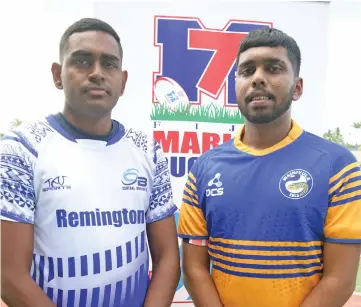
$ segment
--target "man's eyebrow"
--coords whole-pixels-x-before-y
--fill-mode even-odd
[[[83,50],[77,50],[71,53],[71,57],[82,56],[91,56],[92,54],[91,52]]]
[[[275,64],[277,63],[285,65],[285,62],[282,60],[278,58],[265,58],[258,62],[260,62],[268,64]],[[255,60],[247,60],[247,61],[240,63],[238,67],[244,67],[257,64]]]
[[[84,50],[77,50],[71,53],[71,57],[83,56],[90,57],[92,56],[92,53],[88,51]],[[120,61],[119,57],[115,55],[107,53],[104,53],[100,56],[103,58],[108,59],[106,60]]]

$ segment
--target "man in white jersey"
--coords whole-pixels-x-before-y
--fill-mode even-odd
[[[177,209],[173,202],[168,165],[161,148],[152,138],[141,132],[125,128],[118,122],[111,119],[112,110],[123,93],[127,79],[127,72],[121,68],[123,52],[118,35],[109,25],[99,20],[86,18],[75,23],[66,30],[60,42],[60,64],[54,63],[51,70],[56,88],[64,90],[65,102],[63,112],[40,120],[26,123],[6,134],[0,142],[0,187],[2,248],[2,300],[11,307],[90,306],[163,307],[171,304],[180,277],[178,245],[175,222],[173,214]],[[148,242],[153,266],[152,279],[148,278]]]

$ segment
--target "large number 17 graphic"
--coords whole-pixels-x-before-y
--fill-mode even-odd
[[[260,22],[250,22],[230,20],[222,30],[207,29],[198,18],[172,17],[165,17],[155,16],[155,30],[154,45],[160,47],[160,64],[159,71],[153,74],[153,82],[159,77],[168,77],[173,79],[182,86],[192,103],[201,104],[202,93],[216,99],[224,92],[225,105],[236,105],[234,85],[235,71],[235,61],[240,43],[245,36],[252,30],[262,27],[272,27],[272,23]]]

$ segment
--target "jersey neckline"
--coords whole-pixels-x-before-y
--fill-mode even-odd
[[[245,126],[243,125],[237,132],[234,138],[234,146],[241,151],[252,155],[259,156],[263,156],[274,152],[281,149],[281,148],[285,147],[293,142],[301,136],[303,132],[303,130],[293,119],[292,121],[292,127],[287,136],[282,140],[276,144],[268,148],[267,148],[260,150],[255,149],[251,148],[246,145],[241,141],[241,137],[244,132]]]
[[[46,117],[46,119],[50,126],[65,138],[70,141],[76,143],[78,143],[77,138],[68,131],[63,128],[58,122],[55,116],[51,114]],[[101,142],[106,142],[106,146],[108,146],[117,143],[125,135],[125,131],[124,126],[119,123],[119,128],[117,132],[108,141],[96,140],[94,141]]]

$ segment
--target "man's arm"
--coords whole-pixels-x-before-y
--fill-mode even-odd
[[[217,290],[210,273],[210,261],[208,253],[208,237],[207,222],[202,208],[205,204],[205,202],[202,191],[199,189],[198,174],[199,163],[197,159],[189,173],[187,181],[184,188],[183,198],[180,210],[180,215],[178,229],[178,234],[183,240],[183,261],[182,265],[184,284],[193,301],[197,307],[210,306],[214,307],[223,306]]]
[[[208,253],[208,247],[199,245],[189,244],[184,239],[182,247],[183,249],[183,278],[184,284],[192,299],[195,306],[200,307],[209,307],[207,306],[218,307],[223,306],[218,294],[216,287],[210,274],[210,261]]]
[[[0,200],[1,214],[1,295],[2,299],[8,306],[15,307],[36,307],[40,306],[49,307],[54,306],[46,295],[31,277],[30,273],[33,254],[34,234],[33,224],[36,204],[35,203],[35,194],[33,180],[33,167],[36,157],[33,149],[27,141],[21,138],[21,133],[16,134],[9,132],[4,138],[0,140],[0,192],[1,196]]]
[[[30,272],[33,252],[33,225],[17,222],[7,221],[1,220],[1,295],[2,299],[8,306],[15,307],[53,307],[55,306],[30,276]]]
[[[361,249],[361,172],[359,164],[351,153],[346,151],[334,158],[331,168],[332,173],[329,182],[329,203],[324,228],[325,241],[323,253],[323,275],[321,280],[300,307],[341,307],[345,304],[352,294],[355,288],[356,278]]]
[[[172,302],[180,276],[180,265],[178,241],[176,230],[176,225],[174,217],[174,212],[178,210],[173,201],[173,196],[168,163],[161,147],[154,139],[153,141],[153,161],[155,164],[155,170],[149,206],[146,214],[148,242],[152,260],[152,276],[145,300],[144,307],[169,307]]]
[[[324,250],[324,267],[323,276],[320,282],[302,304],[301,307],[342,307],[348,300],[351,296],[355,288],[356,278],[359,262],[361,250],[361,244],[355,244],[325,243]]]
[[[173,216],[151,223],[147,225],[148,240],[152,261],[152,275],[149,287],[145,301],[144,307],[167,307],[171,306],[180,277],[180,264],[178,243],[174,216]]]

